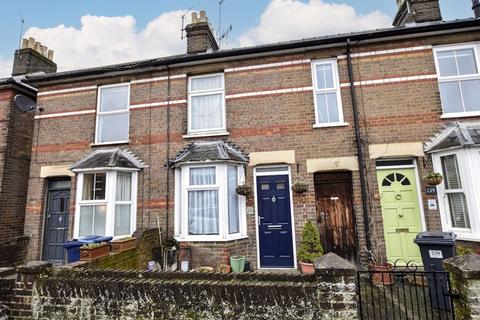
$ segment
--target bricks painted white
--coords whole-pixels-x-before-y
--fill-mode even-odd
[[[388,55],[392,54],[410,52],[427,50],[432,49],[432,45],[429,45],[425,46],[421,46],[411,47],[399,48],[395,49],[383,50],[364,52],[356,53],[352,54],[353,59],[354,58],[365,57],[383,55]],[[346,55],[342,55],[337,57],[339,59],[346,59],[347,57]]]
[[[133,84],[138,84],[152,82],[160,81],[164,81],[168,80],[168,76],[164,76],[160,77],[157,77],[144,79],[134,80],[129,83]],[[185,74],[177,74],[179,75],[174,75],[170,76],[170,77],[171,80],[185,78],[188,76]]]
[[[297,60],[280,62],[275,63],[263,64],[247,66],[232,68],[228,68],[223,71],[226,73],[244,71],[245,71],[268,68],[282,67],[286,66],[304,64],[308,64],[312,61],[309,59],[305,59],[301,60]]]
[[[405,77],[398,77],[394,78],[378,79],[374,80],[358,81],[354,82],[355,86],[362,86],[380,84],[385,84],[401,82],[418,81],[430,79],[437,79],[437,75],[436,74],[432,74],[430,75],[411,76]],[[341,83],[342,88],[346,87],[350,87],[350,83],[346,82],[348,83]]]
[[[72,93],[84,91],[95,90],[97,89],[97,86],[84,86],[86,87],[81,87],[65,89],[55,90],[40,92],[36,95],[38,96],[42,96],[58,94]]]
[[[170,105],[177,104],[186,104],[188,100],[184,99],[182,100],[178,100],[164,101],[149,103],[142,104],[130,105],[130,109],[137,109],[153,107]]]
[[[242,98],[245,97],[260,96],[276,94],[294,93],[297,92],[312,91],[313,87],[311,85],[310,87],[288,88],[287,89],[271,90],[264,91],[250,92],[235,94],[226,95],[225,98],[228,99]]]
[[[96,110],[94,109],[90,109],[92,110],[86,110],[69,112],[55,113],[50,114],[40,115],[35,116],[35,120],[36,119],[53,118],[58,117],[75,116],[79,115],[92,114],[96,113]]]

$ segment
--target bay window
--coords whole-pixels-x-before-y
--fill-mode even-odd
[[[188,93],[188,134],[224,133],[226,130],[225,93],[224,86],[224,74],[212,74],[210,75],[195,76],[189,78]]]
[[[236,164],[198,164],[180,167],[176,169],[175,190],[175,232],[177,240],[196,241],[221,241],[235,239],[246,236],[245,197],[237,195],[236,190],[239,181],[243,181],[243,167]]]
[[[480,115],[480,76],[478,50],[478,44],[467,44],[463,45],[438,47],[434,49],[435,59],[443,111],[443,117],[458,117]]]
[[[86,172],[78,173],[77,188],[78,192],[77,197],[77,213],[75,217],[74,238],[92,235],[96,235],[119,237],[131,235],[135,230],[136,218],[136,208],[135,203],[136,195],[137,171],[131,171],[109,170],[110,171]]]
[[[480,181],[476,178],[480,172],[480,148],[462,148],[458,149],[438,152],[432,154],[432,158],[435,171],[441,173],[444,179],[442,183],[437,186],[439,206],[441,216],[443,231],[454,231],[460,240],[472,240],[476,241],[480,240],[480,218],[478,213],[480,212],[480,197],[478,197],[480,190]]]

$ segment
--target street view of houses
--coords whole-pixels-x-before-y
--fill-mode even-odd
[[[480,0],[261,0],[101,1],[65,2],[56,0],[42,3],[28,1],[3,5],[0,39],[10,47],[0,50],[0,320],[15,319],[359,319],[480,320]]]

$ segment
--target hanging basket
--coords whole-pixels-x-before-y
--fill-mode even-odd
[[[308,190],[308,184],[305,182],[297,182],[292,185],[292,190],[297,194],[302,194],[307,192]]]
[[[240,185],[236,187],[236,190],[237,194],[244,196],[249,196],[252,192],[252,187],[248,185],[244,184],[245,185]]]
[[[443,179],[442,175],[438,173],[433,173],[428,175],[423,178],[424,183],[430,186],[434,186],[438,185],[442,183]]]

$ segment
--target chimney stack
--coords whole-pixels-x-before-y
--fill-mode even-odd
[[[475,19],[480,18],[480,0],[472,0],[472,8],[474,12]]]
[[[442,19],[440,7],[439,0],[396,0],[398,8],[398,11],[395,17],[393,24],[396,27],[403,27],[408,25],[429,22],[441,21]]]
[[[192,14],[192,20],[190,24],[186,26],[187,48],[187,54],[205,53],[206,52],[217,51],[219,47],[215,38],[211,27],[208,21],[205,11],[201,10],[198,15],[195,11]]]
[[[14,61],[12,75],[13,76],[36,72],[55,73],[57,69],[57,65],[53,61],[53,50],[50,50],[32,37],[27,39],[23,38],[21,48],[15,51]]]

